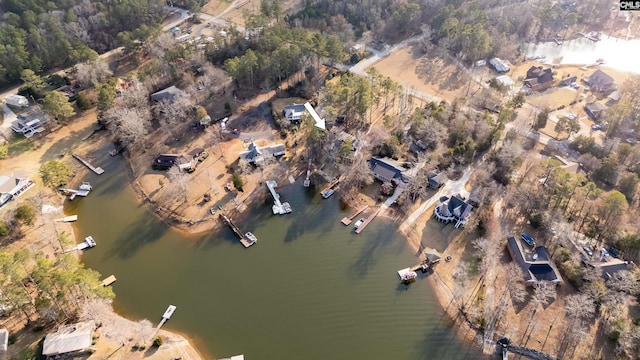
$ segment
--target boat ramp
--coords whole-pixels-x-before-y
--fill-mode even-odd
[[[96,245],[96,243],[92,236],[87,236],[84,241],[71,248],[64,251],[64,253],[66,253],[78,250],[83,250],[97,246]]]
[[[245,248],[247,248],[254,244],[255,244],[256,240],[250,239],[234,224],[230,218],[223,214],[219,214],[219,218],[222,220],[225,225],[231,229],[234,234],[240,241]],[[249,234],[251,233],[246,233]]]
[[[74,200],[76,196],[86,197],[92,189],[92,186],[87,182],[83,182],[81,186],[77,190],[73,189],[65,188],[60,188],[61,191],[67,193],[67,194],[71,194],[69,198],[69,200]]]
[[[343,218],[340,222],[346,226],[348,226],[352,221],[352,220],[368,208],[368,205],[361,208],[348,216]]]
[[[280,195],[275,191],[275,187],[277,187],[277,183],[273,180],[268,180],[266,184],[274,199],[274,204],[272,208],[274,214],[287,214],[292,212],[292,209],[289,203],[287,202],[282,203],[280,200]]]
[[[95,174],[100,175],[104,173],[104,170],[100,167],[95,167],[92,165],[90,163],[79,156],[74,154],[72,154],[73,157],[84,165],[95,173]]]

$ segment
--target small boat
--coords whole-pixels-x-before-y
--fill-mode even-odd
[[[605,63],[605,60],[602,58],[600,58],[596,60],[596,64],[597,64],[601,65]]]
[[[323,193],[322,196],[325,200],[326,199],[333,195],[335,191],[333,189],[329,189]]]
[[[246,239],[253,243],[257,241],[257,237],[251,232],[247,232],[245,235]]]
[[[366,220],[365,218],[363,218],[359,219],[356,223],[355,222],[354,229],[358,229]]]

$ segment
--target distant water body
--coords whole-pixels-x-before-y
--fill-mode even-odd
[[[352,227],[344,227],[339,221],[348,211],[341,209],[337,196],[324,200],[298,183],[290,185],[283,179],[279,192],[295,211],[286,216],[273,216],[269,202],[260,205],[244,220],[238,222],[243,231],[252,231],[259,239],[257,244],[246,250],[227,230],[198,237],[188,237],[167,227],[138,203],[128,183],[122,159],[105,156],[93,161],[106,170],[103,176],[86,175],[95,189],[88,197],[68,202],[65,209],[68,214],[78,214],[77,233],[79,239],[92,234],[98,245],[83,255],[85,264],[107,276],[113,274],[119,279],[112,285],[117,297],[114,305],[118,312],[134,320],[146,318],[157,324],[169,303],[178,307],[165,328],[187,334],[207,360],[241,354],[249,360],[404,359],[482,359],[478,348],[460,342],[424,278],[408,287],[399,284],[396,271],[418,262],[413,252],[391,224],[381,219],[375,221],[360,235],[353,234]]]
[[[551,42],[525,45],[526,57],[546,56],[545,63],[564,64],[578,64],[583,65],[595,63],[597,59],[604,59],[606,62],[604,66],[620,71],[640,74],[640,40],[635,39],[625,40],[607,36],[603,36],[602,40],[595,42],[586,38],[582,38],[566,41],[561,45]]]

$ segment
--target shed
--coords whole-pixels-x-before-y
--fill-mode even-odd
[[[8,342],[9,334],[7,329],[0,329],[0,353],[7,351],[8,346]]]
[[[496,77],[496,81],[497,81],[499,85],[509,88],[512,88],[515,84],[515,83],[509,76],[505,75],[501,75],[501,76]]]
[[[93,333],[95,329],[95,325],[94,321],[86,321],[60,327],[57,332],[49,334],[45,337],[42,354],[46,356],[50,356],[69,353],[88,349],[92,344]]]

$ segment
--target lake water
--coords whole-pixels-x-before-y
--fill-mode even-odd
[[[341,210],[337,195],[325,201],[315,194],[311,194],[299,183],[283,186],[279,190],[283,198],[291,203],[294,213],[282,216],[272,216],[270,203],[262,205],[239,224],[243,231],[252,231],[259,238],[259,243],[248,249],[243,248],[227,229],[204,236],[190,238],[170,229],[137,203],[127,180],[125,167],[121,159],[106,157],[94,161],[106,170],[103,176],[87,175],[94,188],[89,197],[67,202],[66,214],[78,214],[77,233],[79,239],[92,234],[98,245],[83,255],[84,264],[106,275],[114,274],[118,280],[113,286],[116,294],[115,309],[123,315],[133,319],[147,318],[156,325],[169,303],[178,307],[165,328],[187,334],[207,359],[244,353],[248,360],[277,359],[480,359],[479,349],[459,342],[424,278],[408,287],[399,284],[396,271],[417,262],[416,257],[392,224],[377,220],[358,236],[338,222],[349,210]]]
[[[542,56],[546,56],[545,62],[557,64],[594,64],[596,60],[602,58],[607,62],[603,66],[622,71],[640,74],[640,66],[637,60],[640,56],[640,39],[625,40],[607,36],[603,36],[601,40],[597,42],[592,41],[586,38],[580,38],[564,42],[562,45],[558,45],[554,42],[549,42],[537,44],[529,44],[525,49],[527,57]]]

